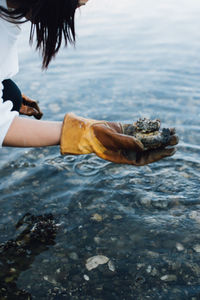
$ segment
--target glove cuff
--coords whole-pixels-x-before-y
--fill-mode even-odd
[[[72,154],[76,155],[83,154],[88,154],[93,152],[93,150],[89,142],[87,137],[88,133],[88,130],[90,126],[94,121],[92,120],[79,117],[72,113],[69,113],[65,115],[65,117],[63,123],[61,135],[60,150],[60,151],[62,155],[67,154]]]

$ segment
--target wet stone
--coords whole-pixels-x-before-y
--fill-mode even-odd
[[[84,279],[87,281],[91,280],[90,279],[88,275],[84,274]]]
[[[156,276],[158,272],[157,271],[155,267],[154,267],[151,273],[152,276]]]
[[[96,244],[100,244],[101,242],[101,238],[97,236],[98,237],[94,237],[94,240]]]
[[[163,276],[162,275],[161,280],[164,281],[169,282],[176,281],[177,280],[177,276],[172,274],[168,274]]]
[[[105,264],[109,261],[109,258],[105,256],[101,255],[97,255],[99,256],[94,256],[87,259],[86,264],[86,266],[87,270],[91,271],[91,270],[96,268],[100,265]]]
[[[115,272],[116,268],[115,270],[115,266],[114,263],[110,260],[108,263],[108,267],[110,271]]]
[[[97,222],[101,222],[103,219],[103,218],[100,214],[96,213],[92,215],[91,220],[93,220]]]
[[[69,254],[69,257],[73,260],[78,260],[79,258],[77,254],[78,253],[73,252]]]
[[[147,273],[151,273],[152,269],[153,268],[149,265],[146,270]]]
[[[180,243],[176,243],[176,249],[179,251],[183,251],[184,250],[184,246]]]
[[[193,249],[195,252],[200,253],[200,244],[198,244],[194,246]]]

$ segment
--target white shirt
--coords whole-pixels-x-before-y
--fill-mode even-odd
[[[2,145],[3,141],[10,126],[14,118],[19,115],[17,111],[11,111],[13,106],[11,101],[7,101],[3,103],[2,95],[3,91],[3,86],[2,81],[10,78],[15,75],[18,71],[18,60],[17,45],[17,41],[20,31],[19,26],[11,23],[1,18],[0,19],[0,148]],[[6,0],[0,0],[0,5],[7,8]]]

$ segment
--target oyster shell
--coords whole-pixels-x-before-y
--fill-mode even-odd
[[[141,141],[144,146],[145,150],[155,149],[169,145],[170,139],[171,139],[171,135],[175,133],[175,129],[164,128],[160,131],[160,124],[161,124],[160,120],[152,120],[145,118],[144,119],[140,119],[136,122],[132,124],[124,125],[123,126],[123,132],[124,134],[133,136],[137,139]]]
[[[158,131],[159,131],[160,126],[160,122],[161,123],[159,119],[154,120],[146,119],[148,118],[141,119],[141,118],[136,122],[133,124],[136,126],[136,130],[139,132],[147,134],[148,133],[152,133]]]

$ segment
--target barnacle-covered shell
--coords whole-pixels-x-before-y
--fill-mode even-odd
[[[160,131],[160,124],[161,124],[160,120],[152,120],[145,118],[143,118],[132,124],[125,125],[123,126],[123,130],[124,134],[130,135],[141,141],[144,146],[145,150],[154,149],[165,146],[169,143],[171,136],[171,132],[169,128],[164,128]]]
[[[136,131],[143,133],[151,133],[157,131],[159,131],[160,125],[160,120],[156,119],[158,120],[151,120],[146,118],[142,119],[141,118],[136,122],[134,124],[136,128]]]

